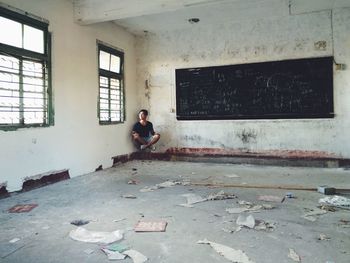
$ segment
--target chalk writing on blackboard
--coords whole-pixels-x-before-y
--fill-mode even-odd
[[[333,57],[324,57],[320,58],[312,58],[236,65],[181,69],[176,69],[176,103],[177,119],[181,120],[240,119],[309,118],[330,118],[334,116],[333,109]]]

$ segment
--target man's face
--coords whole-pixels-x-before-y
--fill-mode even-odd
[[[147,119],[147,115],[143,112],[140,112],[139,115],[139,119],[142,120],[146,120]]]

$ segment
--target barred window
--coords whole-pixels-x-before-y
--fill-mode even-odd
[[[0,109],[0,128],[4,129],[9,128],[18,128],[32,126],[46,126],[52,124],[52,119],[50,79],[50,36],[48,30],[48,23],[33,18],[27,15],[19,13],[0,7]]]
[[[125,116],[124,102],[123,71],[123,67],[124,53],[115,49],[100,43],[98,43],[98,50],[99,72],[99,103],[98,112],[99,120],[100,124],[108,124],[119,123],[124,122]]]

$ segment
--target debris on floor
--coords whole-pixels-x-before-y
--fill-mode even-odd
[[[260,212],[260,210],[269,210],[275,208],[273,205],[268,204],[264,204],[258,205],[247,201],[241,200],[237,203],[241,206],[237,208],[227,208],[226,211],[227,212],[231,214],[235,214],[245,212]]]
[[[165,221],[140,221],[135,225],[134,230],[136,232],[165,232],[167,224],[167,222]]]
[[[220,191],[217,193],[209,194],[207,198],[205,198],[209,201],[214,200],[224,200],[237,198],[237,196],[233,194],[227,193],[223,192],[225,191]]]
[[[269,195],[262,195],[258,197],[259,202],[260,201],[273,202],[281,202],[279,203],[283,202],[284,198],[284,197]]]
[[[325,204],[341,208],[346,209],[350,209],[350,199],[345,197],[335,195],[333,196],[329,196],[319,199],[319,203],[321,204]]]
[[[74,220],[70,222],[70,224],[78,226],[84,225],[89,223],[91,221],[85,220],[80,219],[78,220]]]
[[[235,174],[228,174],[223,176],[226,176],[224,177],[233,178],[239,178],[241,177]]]
[[[322,215],[327,213],[327,211],[325,210],[320,209],[316,208],[318,209],[310,209],[310,211],[301,216],[303,218],[312,222],[316,221],[317,219],[316,215],[317,216]]]
[[[300,257],[295,251],[295,250],[290,248],[289,251],[288,257],[292,259],[293,261],[297,262],[301,262],[301,258]]]
[[[117,251],[112,251],[105,248],[101,248],[102,251],[107,255],[109,260],[122,260],[126,258],[126,255],[123,254]]]
[[[137,180],[132,179],[128,181],[128,184],[132,185],[136,185],[140,183],[138,180]]]
[[[255,230],[268,231],[273,231],[275,228],[276,223],[275,223],[261,220],[257,220],[255,221],[256,225],[254,228]]]
[[[121,253],[129,249],[129,247],[125,245],[118,243],[113,243],[108,245],[103,247],[103,248],[107,249],[111,251],[116,251]]]
[[[141,253],[135,250],[131,249],[130,250],[124,251],[123,254],[126,255],[132,259],[134,263],[143,263],[147,261],[149,259]]]
[[[331,238],[326,235],[322,233],[318,236],[320,237],[317,239],[322,241],[325,240],[331,240],[329,239]]]
[[[7,211],[10,213],[17,213],[28,212],[32,210],[33,209],[39,205],[37,204],[19,204],[17,205],[16,205],[12,207]]]
[[[140,192],[151,192],[159,189],[172,187],[178,185],[183,185],[185,186],[190,184],[190,182],[186,181],[176,181],[168,180],[162,183],[157,184],[154,186],[147,186],[141,189],[140,188]]]
[[[138,198],[134,195],[130,194],[125,194],[120,196],[123,198],[130,199],[134,199]]]
[[[244,226],[250,228],[254,228],[255,226],[255,218],[251,215],[249,215],[246,217],[242,215],[239,215],[236,221],[236,224],[239,226]]]
[[[184,194],[180,196],[182,196],[186,198],[187,198],[187,203],[183,204],[180,204],[180,206],[189,207],[193,207],[193,203],[194,204],[207,201],[207,199],[195,194],[190,193],[188,194]]]
[[[238,250],[218,243],[212,242],[206,239],[202,240],[200,240],[196,243],[201,244],[208,244],[218,253],[228,260],[232,262],[241,263],[254,263],[242,250]]]
[[[71,231],[70,231],[69,235],[73,240],[92,243],[103,243],[107,244],[115,242],[120,240],[123,238],[123,234],[121,230],[117,230],[112,232],[110,232],[90,231],[82,227],[79,227],[75,229]]]
[[[13,239],[8,242],[11,243],[15,243],[19,241],[21,239],[19,238],[13,238]]]

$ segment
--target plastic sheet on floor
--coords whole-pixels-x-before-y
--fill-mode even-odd
[[[121,240],[123,237],[123,233],[121,230],[117,230],[112,232],[110,232],[90,231],[82,227],[79,227],[75,229],[71,231],[70,230],[69,236],[74,240],[85,242],[94,243],[103,243],[107,244],[115,242]]]
[[[329,196],[319,199],[319,203],[324,204],[331,205],[337,207],[346,209],[350,209],[350,199],[345,197],[335,195],[333,196]]]

